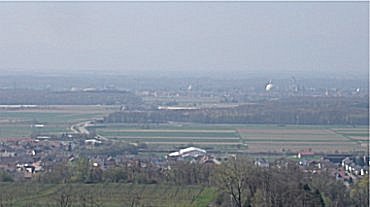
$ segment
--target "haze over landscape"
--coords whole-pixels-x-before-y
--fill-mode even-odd
[[[0,71],[12,71],[62,73],[98,71],[125,74],[191,74],[195,76],[212,74],[222,76],[235,76],[253,74],[276,74],[319,77],[363,77],[368,75],[368,26],[368,14],[369,10],[367,2],[287,2],[274,3],[264,2],[218,2],[214,3],[200,2],[43,2],[29,2],[20,4],[16,2],[2,2],[0,9],[0,63]]]
[[[0,207],[154,207],[362,207],[369,206],[369,2],[0,2]]]

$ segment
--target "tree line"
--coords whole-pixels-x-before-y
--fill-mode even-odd
[[[129,106],[136,106],[142,103],[142,99],[131,92],[125,91],[61,91],[36,90],[26,89],[15,89],[13,90],[0,90],[0,98],[1,96],[0,104],[7,105],[15,104],[30,105],[94,105],[99,104],[110,105],[121,104]]]

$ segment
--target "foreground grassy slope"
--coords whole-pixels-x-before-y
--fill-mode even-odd
[[[71,206],[108,206],[106,207],[139,206],[178,207],[202,207],[206,206],[216,198],[216,191],[212,189],[199,186],[154,185],[120,184],[108,183],[110,184],[47,184],[25,183],[0,183],[0,205],[19,207],[34,206],[32,207],[45,206],[60,206],[60,202],[64,199],[68,197],[70,201]]]

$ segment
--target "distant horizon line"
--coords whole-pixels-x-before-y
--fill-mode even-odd
[[[151,77],[155,75],[158,77],[165,77],[169,76],[174,77],[195,78],[216,78],[221,76],[223,78],[230,78],[234,77],[238,79],[245,79],[239,75],[260,78],[266,77],[285,78],[289,78],[293,77],[300,78],[304,77],[305,78],[334,79],[338,78],[343,79],[369,79],[369,71],[362,73],[356,73],[348,71],[343,71],[336,73],[329,71],[322,71],[318,72],[308,71],[286,70],[280,71],[259,71],[255,70],[251,71],[235,70],[224,71],[218,70],[186,71],[162,69],[152,70],[126,70],[122,71],[118,70],[85,69],[81,70],[45,69],[33,69],[15,68],[0,69],[0,76],[9,76],[22,75],[21,72],[23,75],[44,76],[72,76],[81,74],[104,75],[110,76],[111,75],[142,77]]]

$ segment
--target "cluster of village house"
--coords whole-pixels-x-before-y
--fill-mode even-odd
[[[94,145],[103,143],[100,141],[85,140],[84,142],[75,143],[71,141],[43,140],[26,139],[3,139],[0,145],[0,168],[11,173],[18,173],[22,179],[29,178],[40,172],[45,170],[49,166],[66,160],[72,162],[75,158],[72,151],[73,145],[82,144],[88,146]],[[320,156],[312,152],[303,151],[298,153],[295,159],[302,170],[308,173],[319,173],[323,171],[328,171],[339,180],[343,180],[344,183],[348,185],[356,181],[356,179],[369,173],[369,156],[334,155]],[[163,158],[140,159],[133,155],[103,156],[89,157],[90,163],[95,167],[99,167],[103,169],[122,163],[130,164],[132,162],[140,162],[140,167],[145,167],[148,165],[152,165],[160,167],[169,166],[169,163],[180,160],[187,160],[192,162],[218,164],[222,163],[222,159],[213,157],[203,149],[195,147],[190,147],[169,153]],[[254,163],[261,167],[269,167],[270,163],[266,159],[260,158],[256,158]]]
[[[354,183],[357,179],[369,174],[369,168],[370,162],[368,154],[360,156],[360,155],[338,154],[334,154],[330,155],[322,156],[318,159],[313,159],[318,156],[311,152],[302,152],[298,153],[297,157],[299,160],[299,165],[304,166],[304,171],[314,173],[319,173],[322,171],[327,171],[337,179],[343,181],[345,185],[349,186],[349,185]]]

